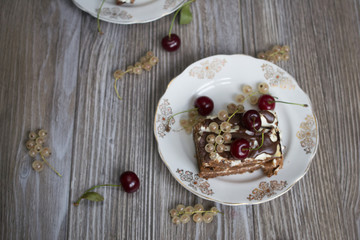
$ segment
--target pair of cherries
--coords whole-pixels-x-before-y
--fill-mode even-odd
[[[248,130],[253,131],[258,131],[261,126],[261,120],[259,112],[255,110],[248,110],[243,116],[242,120],[243,124]],[[247,157],[251,149],[250,148],[249,142],[245,139],[236,139],[231,145],[230,151],[233,156],[239,159],[243,159]],[[261,96],[258,101],[258,106],[260,110],[273,110],[275,107],[275,101],[274,97],[271,96],[266,94]]]
[[[200,96],[202,97],[199,97],[195,100],[194,105],[200,115],[205,116],[209,115],[212,111],[214,107],[214,103],[213,102],[209,97],[205,96]],[[258,103],[258,107],[262,110],[273,110],[275,107],[275,98],[270,95],[262,95],[259,99]],[[253,121],[254,117],[254,113],[252,112],[247,115],[249,116],[246,121],[249,122],[249,121]],[[246,123],[245,126],[250,126],[253,131],[253,127],[250,123]],[[258,118],[256,118],[256,121],[260,121],[260,115],[258,113]],[[261,127],[256,127],[256,131],[257,130]],[[261,124],[261,120],[260,122],[260,126]],[[244,116],[245,117],[246,113]]]
[[[199,97],[195,100],[194,105],[200,115],[205,116],[209,115],[212,111],[214,107],[214,103],[213,102],[209,97],[205,96],[200,96],[202,97]],[[261,96],[258,101],[258,106],[260,110],[273,110],[275,107],[275,101],[274,97],[271,96],[266,94]],[[249,117],[246,121],[250,120],[252,121],[254,117],[254,113],[248,113]],[[248,125],[251,123],[249,123],[244,126],[250,126],[252,131],[253,130],[253,126]],[[260,118],[260,116],[258,113],[258,117]],[[258,127],[256,130],[260,129]],[[257,112],[254,110],[253,110],[253,111]]]
[[[261,120],[259,112],[255,110],[247,110],[249,111],[245,112],[242,118],[242,124],[247,130],[252,131],[257,131],[260,129],[261,125]],[[230,151],[233,156],[238,159],[242,159],[246,158],[251,150],[249,142],[245,139],[241,138],[243,139],[237,139],[231,144]]]
[[[257,131],[260,129],[261,125],[261,120],[259,112],[255,110],[249,110],[243,115],[242,122],[245,128],[249,130],[250,131]],[[245,139],[236,139],[231,145],[230,151],[231,153],[235,158],[242,159],[246,158],[251,150],[249,142]],[[258,101],[258,106],[260,110],[273,110],[275,107],[275,99],[271,95],[265,94],[260,97]]]

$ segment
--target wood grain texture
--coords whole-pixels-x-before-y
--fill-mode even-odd
[[[176,52],[170,54],[161,49],[160,40],[168,31],[172,15],[151,23],[126,26],[101,22],[104,35],[96,35],[96,19],[76,8],[71,1],[30,0],[21,4],[7,0],[0,10],[0,130],[3,136],[0,141],[0,186],[3,191],[0,197],[0,239],[360,239],[360,166],[359,162],[360,122],[360,2],[356,0],[258,1],[245,0],[217,1],[197,1],[192,7],[194,18],[191,24],[184,26],[175,24],[174,32],[181,36],[183,46]],[[318,120],[320,132],[320,146],[307,175],[286,194],[270,202],[253,206],[230,207],[203,200],[190,193],[176,182],[160,159],[152,129],[155,109],[170,80],[179,74],[190,64],[202,58],[217,54],[248,54],[253,55],[276,44],[288,44],[291,48],[291,60],[278,64],[296,78],[300,86],[311,97]],[[47,128],[50,134],[49,143],[54,153],[49,161],[64,175],[61,179],[48,169],[39,174],[31,170],[31,159],[27,155],[24,145],[29,129]],[[117,183],[120,173],[126,170],[135,171],[141,180],[141,188],[136,194],[125,194],[120,189],[104,188],[99,190],[105,197],[104,203],[83,202],[78,208],[72,205],[82,192],[91,186],[102,183]],[[213,224],[191,224],[174,226],[167,212],[179,203],[190,205],[202,202],[206,208],[214,205],[224,212],[224,216],[217,216]],[[149,50],[153,50],[161,62],[151,71],[138,76],[130,75],[119,81],[119,91],[124,100],[119,102],[113,90],[112,71],[134,63]]]
[[[74,109],[76,92],[78,52],[80,42],[81,16],[69,1],[30,1],[22,3],[7,1],[1,9],[0,47],[1,51],[0,62],[1,86],[0,115],[1,123],[0,127],[3,138],[0,143],[1,153],[0,169],[1,173],[1,188],[4,192],[1,194],[0,239],[63,239],[67,236],[70,186],[71,153],[73,148],[73,129],[75,113]],[[37,175],[31,168],[32,161],[24,147],[29,131],[44,128],[51,133],[48,140],[54,154],[49,161],[64,175],[61,179],[50,170]]]

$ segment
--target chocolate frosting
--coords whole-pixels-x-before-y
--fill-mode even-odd
[[[259,113],[264,116],[264,117],[268,123],[273,123],[275,119],[275,118],[274,114],[268,111],[262,110],[264,111],[260,111]]]
[[[262,139],[262,132],[253,132],[247,130],[242,126],[241,122],[242,114],[237,114],[229,121],[232,125],[232,130],[234,126],[239,126],[239,130],[235,132],[231,132],[232,138],[230,143],[226,143],[224,144],[230,146],[234,140],[243,138],[250,142],[250,146],[255,140],[260,146]],[[270,137],[273,133],[270,131],[270,128],[263,128],[263,132],[265,129],[269,129],[264,135],[264,142],[261,148],[254,150],[250,151],[247,158],[255,158],[259,155],[264,153],[266,154],[273,155],[277,152],[277,147],[280,143],[280,139],[277,135],[277,139],[274,143]],[[199,157],[203,158],[207,162],[214,161],[209,158],[209,154],[205,150],[205,145],[207,144],[206,137],[211,134],[217,135],[216,133],[208,132],[203,132],[200,139],[198,147],[200,151],[198,151]],[[261,111],[260,113],[264,116],[268,123],[274,123],[275,117],[271,112],[267,111]],[[215,121],[220,125],[222,121],[217,118],[213,119],[206,119],[200,124],[204,127],[208,127],[210,123]],[[229,160],[239,160],[232,156],[229,150],[218,154],[222,157]],[[251,148],[256,148],[255,146]]]

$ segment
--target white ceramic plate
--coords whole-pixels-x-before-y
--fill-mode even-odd
[[[316,118],[312,110],[310,99],[300,88],[294,78],[278,66],[266,61],[243,55],[217,55],[200,60],[192,64],[181,74],[171,81],[165,93],[159,101],[155,116],[154,127],[154,133],[158,143],[159,154],[173,176],[185,188],[202,198],[229,205],[256,204],[271,200],[285,193],[298,181],[305,175],[316,152],[318,144],[318,130]],[[192,135],[186,134],[179,124],[180,118],[186,118],[187,114],[175,117],[170,133],[165,131],[165,126],[170,115],[188,109],[192,108],[194,100],[199,96],[206,95],[213,99],[215,106],[213,113],[217,113],[220,109],[226,109],[226,105],[234,101],[234,95],[241,93],[242,84],[247,84],[256,89],[259,82],[267,82],[270,86],[270,94],[277,96],[279,100],[300,103],[306,103],[310,106],[306,108],[298,106],[283,104],[277,104],[275,110],[278,115],[279,125],[282,135],[282,143],[285,147],[283,168],[276,175],[269,178],[260,170],[254,172],[214,178],[207,180],[198,177],[198,169]],[[255,108],[246,102],[245,109]]]
[[[186,0],[135,0],[135,4],[124,4],[120,6],[116,5],[116,0],[106,0],[101,10],[99,18],[104,21],[119,24],[126,24],[143,23],[150,22],[156,20],[173,12],[181,6]],[[82,10],[97,18],[97,14],[103,0],[73,0],[74,4]]]

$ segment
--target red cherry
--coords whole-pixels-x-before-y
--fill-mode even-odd
[[[165,50],[171,52],[175,51],[180,47],[181,43],[181,41],[179,37],[175,34],[174,34],[169,35],[171,36],[167,35],[162,39],[162,45]]]
[[[205,116],[209,115],[212,111],[214,107],[214,103],[213,102],[209,97],[205,96],[200,96],[202,97],[199,97],[195,100],[194,105],[200,115]]]
[[[230,151],[233,156],[238,159],[243,159],[247,157],[249,153],[250,149],[250,145],[248,141],[245,139],[236,139],[231,145]]]
[[[261,120],[259,112],[255,110],[248,110],[243,116],[242,120],[244,127],[251,131],[258,130],[261,126]]]
[[[260,110],[274,110],[275,106],[275,98],[270,95],[263,95],[259,98],[258,102],[258,106]]]
[[[130,171],[125,171],[127,172],[122,173],[120,177],[120,182],[125,192],[130,193],[132,193],[138,190],[140,186],[140,182],[139,179],[135,173]]]

